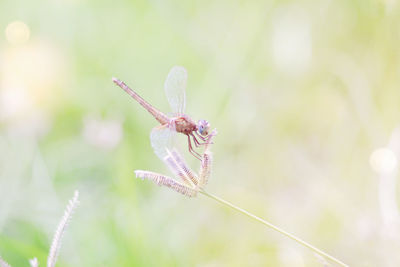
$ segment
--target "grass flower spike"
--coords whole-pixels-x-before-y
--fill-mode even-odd
[[[79,195],[79,191],[75,191],[74,196],[69,202],[65,211],[64,215],[61,220],[54,235],[49,254],[47,264],[48,267],[54,267],[56,263],[59,252],[61,245],[61,241],[70,220],[73,212],[79,203],[78,199]],[[37,258],[29,259],[30,267],[38,267],[39,265]],[[7,262],[3,260],[0,255],[0,267],[12,267]]]
[[[218,133],[215,129],[210,135],[205,144],[204,152],[201,161],[201,167],[198,175],[189,167],[180,153],[175,149],[170,150],[166,147],[167,155],[163,160],[164,162],[171,171],[180,181],[165,175],[149,171],[139,170],[135,170],[136,177],[150,180],[161,186],[165,186],[170,188],[177,192],[189,197],[195,197],[200,190],[205,186],[211,173],[212,155],[210,150],[210,146],[212,143],[213,137]]]
[[[29,260],[30,264],[31,267],[38,267],[38,265],[39,267],[37,258],[32,258],[34,259]]]
[[[0,255],[0,267],[12,267],[4,260],[3,259]]]
[[[64,234],[70,220],[75,209],[79,203],[78,199],[79,195],[79,191],[75,191],[74,196],[69,202],[69,203],[66,208],[64,215],[61,220],[58,226],[54,236],[53,239],[48,258],[47,265],[49,267],[54,267],[58,256],[61,245],[62,238]]]
[[[157,173],[149,171],[137,170],[135,172],[136,176],[139,178],[151,180],[160,186],[165,186],[170,188],[177,192],[189,197],[195,197],[199,193],[200,193],[245,215],[282,234],[296,242],[310,249],[316,254],[321,256],[325,259],[328,259],[338,265],[346,267],[347,265],[334,257],[290,233],[285,231],[279,227],[233,204],[219,197],[209,193],[204,190],[204,187],[207,183],[211,173],[212,161],[211,145],[213,138],[217,133],[215,129],[204,144],[205,146],[204,152],[201,156],[201,165],[199,174],[194,173],[186,163],[184,159],[176,149],[169,149],[165,146],[166,155],[162,160],[179,180]]]

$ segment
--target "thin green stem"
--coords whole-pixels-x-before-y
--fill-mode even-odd
[[[245,210],[227,201],[209,193],[205,192],[204,190],[200,190],[199,192],[208,197],[228,206],[233,209],[263,224],[284,235],[304,246],[310,249],[314,252],[332,261],[339,265],[344,267],[348,267],[348,265],[339,260],[332,256],[315,247],[299,238],[287,232],[276,226]]]

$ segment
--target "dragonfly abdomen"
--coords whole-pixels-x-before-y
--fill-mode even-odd
[[[120,87],[133,98],[151,114],[160,124],[165,125],[163,124],[168,124],[170,120],[170,118],[162,112],[154,107],[145,100],[135,92],[128,86],[123,82],[116,78],[113,78],[112,81]]]

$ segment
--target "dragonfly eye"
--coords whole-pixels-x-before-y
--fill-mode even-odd
[[[198,123],[198,130],[200,134],[204,136],[208,135],[208,134],[210,127],[210,123],[208,121],[204,120],[199,120]]]

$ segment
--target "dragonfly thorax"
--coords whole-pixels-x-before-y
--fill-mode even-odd
[[[174,118],[173,120],[176,132],[179,132],[188,135],[192,133],[193,131],[197,131],[197,126],[194,121],[193,121],[188,117],[177,117],[179,118]]]

